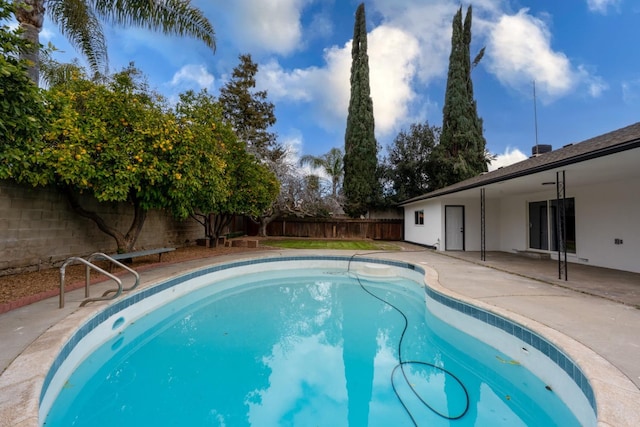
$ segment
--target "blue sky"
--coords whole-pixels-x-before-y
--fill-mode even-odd
[[[497,164],[506,164],[528,157],[535,142],[533,80],[536,84],[538,142],[558,148],[637,122],[640,108],[640,51],[635,47],[640,38],[640,5],[634,0],[480,0],[474,2],[472,56],[486,45],[486,55],[473,73],[475,95],[489,151],[499,156]],[[110,70],[119,70],[132,61],[147,75],[150,85],[171,99],[184,90],[206,88],[215,95],[226,81],[242,53],[249,53],[259,65],[258,84],[276,106],[277,125],[273,128],[282,143],[288,144],[299,154],[323,155],[333,147],[343,147],[349,92],[350,48],[357,0],[193,0],[193,4],[202,9],[216,28],[217,48],[215,55],[198,41],[129,28],[107,28]],[[400,130],[407,130],[410,124],[425,121],[440,126],[450,48],[451,20],[460,3],[453,0],[367,0],[366,7],[371,88],[376,124],[376,137],[381,147],[388,147]],[[60,59],[77,56],[47,19],[40,42],[51,42],[65,52]]]

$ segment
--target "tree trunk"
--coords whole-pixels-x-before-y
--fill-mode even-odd
[[[210,229],[211,231],[211,225],[210,218],[208,214],[197,214],[193,213],[195,214],[190,214],[190,217],[203,226],[204,230],[204,238],[210,238],[211,236]]]
[[[262,214],[258,219],[254,221],[259,223],[259,227],[258,234],[259,237],[267,237],[267,226],[279,216],[282,214],[283,210],[278,205],[276,201],[269,209]]]
[[[139,202],[134,197],[134,218],[130,227],[126,235],[114,228],[108,225],[97,213],[84,209],[80,204],[77,195],[68,186],[64,191],[71,207],[76,213],[85,218],[92,220],[98,227],[102,231],[116,240],[117,248],[118,253],[124,253],[132,251],[146,219],[147,211],[141,207]]]
[[[268,237],[267,230],[268,225],[278,217],[278,216],[279,215],[276,214],[269,216],[264,216],[260,218],[258,236],[263,237]]]
[[[258,236],[261,237],[267,237],[267,230],[268,222],[264,221],[261,219],[259,228],[258,232]]]
[[[125,237],[125,249],[128,253],[133,250],[136,242],[142,230],[147,214],[147,209],[142,208],[138,200],[134,198],[134,218],[129,230]],[[120,246],[117,251],[121,251]]]
[[[42,29],[45,11],[44,0],[14,0],[16,8],[16,18],[23,32],[23,38],[30,42],[29,50],[21,53],[20,58],[27,60],[28,66],[28,75],[37,86],[39,83],[39,51],[40,47],[39,40],[39,34]]]
[[[219,213],[221,214],[215,214],[214,223],[213,236],[214,234],[214,247],[217,247],[219,238],[224,228],[228,226],[231,222],[234,216],[230,214],[225,214]]]

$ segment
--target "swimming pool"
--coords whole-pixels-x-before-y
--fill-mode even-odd
[[[162,412],[162,421],[178,416],[184,425],[308,425],[308,418],[320,425],[409,425],[417,424],[448,425],[448,418],[457,419],[456,425],[472,425],[486,419],[490,425],[528,425],[535,419],[546,425],[558,420],[563,425],[596,424],[589,383],[574,372],[580,371],[568,358],[550,361],[550,343],[507,320],[449,298],[422,286],[424,271],[413,265],[401,262],[337,257],[297,257],[247,261],[209,268],[167,281],[113,304],[78,330],[56,359],[42,389],[40,421],[51,411],[47,425],[69,425],[69,419],[58,418],[57,413],[82,414],[78,406],[71,412],[60,399],[81,405],[99,402],[85,413],[92,426],[107,413],[124,413],[123,420],[107,420],[108,425],[121,424],[141,415],[146,423],[162,409],[173,406],[178,411],[172,415]],[[548,358],[553,380],[542,381],[524,367],[537,352]],[[475,334],[501,337],[489,347],[448,323],[469,323]],[[190,422],[183,417],[204,411],[197,403],[212,398],[218,403]],[[165,363],[166,349],[184,349],[180,362]],[[147,400],[156,408],[143,415],[132,414],[132,407]],[[568,403],[581,419],[577,420],[561,399],[566,393],[583,396]],[[173,396],[152,393],[170,388],[171,381],[182,383]],[[147,387],[115,400],[140,380]],[[205,338],[193,338],[181,332],[206,329]],[[148,391],[152,374],[160,372],[161,379]],[[106,382],[84,382],[96,375],[111,379]],[[241,409],[233,416],[220,401]],[[512,355],[510,337],[517,343],[520,354]],[[285,272],[302,265],[306,268],[291,275]],[[196,315],[193,308],[207,308]],[[169,298],[176,302],[162,307]],[[239,312],[244,314],[238,319],[231,318]]]

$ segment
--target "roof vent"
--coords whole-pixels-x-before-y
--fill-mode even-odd
[[[552,145],[546,144],[539,144],[532,147],[532,157],[536,157],[542,154],[547,153],[552,151]]]

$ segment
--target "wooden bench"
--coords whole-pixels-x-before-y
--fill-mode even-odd
[[[171,252],[175,250],[175,248],[158,248],[154,249],[144,250],[124,253],[111,254],[108,256],[116,260],[126,260],[146,256],[158,254],[158,262],[161,262],[161,257],[163,253]],[[110,271],[114,264],[110,264],[109,269]]]

